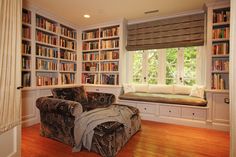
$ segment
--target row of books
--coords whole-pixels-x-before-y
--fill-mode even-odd
[[[84,42],[82,48],[84,50],[92,50],[100,48],[99,47],[99,42],[95,41],[97,42]]]
[[[23,41],[21,46],[22,54],[31,54],[31,45],[28,43],[24,43]]]
[[[31,85],[31,73],[29,72],[22,72],[22,86],[25,87],[30,87]]]
[[[213,44],[212,49],[212,54],[215,55],[224,55],[229,54],[229,43],[216,43],[218,44]]]
[[[223,38],[229,39],[230,31],[229,27],[224,27],[226,28],[221,28],[213,29],[212,34],[213,32],[212,37],[214,39],[223,39],[221,38],[225,39]]]
[[[101,69],[99,70],[104,71],[118,71],[118,66],[119,68],[118,62],[104,62],[102,63],[101,64]]]
[[[118,36],[119,32],[119,27],[115,27],[111,28],[108,28],[101,31],[101,37],[107,37]]]
[[[45,76],[37,76],[36,78],[37,86],[42,86],[53,85],[57,85],[58,83],[58,78],[57,77]]]
[[[61,34],[68,37],[75,39],[76,39],[76,31],[73,30],[66,27],[61,26]]]
[[[112,85],[119,85],[119,75],[117,74],[102,74],[101,77],[100,82],[101,80],[101,84]]]
[[[87,32],[83,32],[82,35],[82,40],[86,40],[91,39],[99,38],[99,30],[95,30],[93,31]]]
[[[74,41],[70,41],[62,38],[60,38],[60,46],[66,48],[74,50],[76,49],[75,42]]]
[[[225,89],[225,81],[223,78],[222,79],[220,74],[213,74],[212,79],[212,89],[223,90]]]
[[[212,66],[212,70],[215,71],[224,71],[228,72],[229,70],[229,61],[227,60],[215,60],[214,62],[213,60]]]
[[[25,23],[31,24],[31,12],[27,10],[23,9],[22,14],[22,22]]]
[[[56,34],[57,30],[57,24],[45,18],[40,16],[36,16],[36,26],[47,30],[50,31],[55,32]]]
[[[58,54],[58,52],[56,48],[47,47],[43,46],[37,44],[36,47],[36,55],[47,57],[51,57],[49,58],[54,57],[52,58],[57,58]]]
[[[119,59],[119,51],[104,51],[100,53],[100,60],[108,60]]]
[[[39,70],[57,70],[57,62],[41,59],[37,59],[36,62],[36,69]]]
[[[98,84],[99,83],[98,78],[98,74],[93,74],[83,73],[82,76],[82,84]]]
[[[214,23],[229,22],[230,20],[230,11],[228,10],[223,10],[219,12],[213,12],[213,23]]]
[[[62,74],[61,75],[61,84],[74,84],[75,82],[75,74],[69,73],[64,73]]]
[[[119,39],[115,39],[117,40],[102,40],[101,43],[101,47],[102,49],[111,48],[118,48],[119,46]]]
[[[100,80],[99,81],[99,76],[98,74],[94,74],[84,73],[82,75],[82,83],[85,84],[99,84],[100,81],[101,84],[112,85],[119,85],[119,75],[117,74],[101,74],[100,76]]]
[[[37,31],[36,38],[37,41],[42,42],[53,45],[57,45],[57,36],[50,35],[45,33],[41,31]]]
[[[98,52],[96,53],[83,53],[83,61],[92,61],[99,60],[99,53]]]
[[[76,64],[72,63],[67,63],[61,62],[60,65],[60,70],[63,71],[72,71],[72,72],[76,71]]]
[[[60,54],[60,58],[63,59],[64,59],[72,61],[76,61],[77,60],[77,56],[76,53],[68,51],[61,51]]]
[[[29,33],[31,33],[30,29],[31,31],[30,27],[22,27],[22,37],[24,38],[31,39],[31,34]]]
[[[27,57],[22,57],[22,69],[26,70],[30,69],[30,67],[31,59]]]
[[[100,70],[99,69],[99,64],[94,62],[85,62],[87,63],[83,63],[82,66],[82,71],[92,71],[92,72]]]

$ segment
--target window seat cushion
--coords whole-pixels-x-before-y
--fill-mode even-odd
[[[134,92],[130,92],[119,96],[119,99],[124,100],[142,101],[151,102],[163,103],[174,104],[184,105],[197,106],[205,106],[207,105],[207,101],[205,99],[197,97],[193,97],[188,95],[170,94],[164,94],[148,93]]]

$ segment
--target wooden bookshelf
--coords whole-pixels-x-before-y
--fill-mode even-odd
[[[84,84],[107,85],[120,85],[120,76],[119,78],[120,70],[120,54],[122,50],[121,35],[120,31],[123,24],[113,24],[115,25],[100,26],[93,28],[84,29],[82,32],[82,70],[81,83]]]
[[[52,17],[45,16],[43,13],[38,12],[35,10],[22,9],[22,14],[22,86],[27,87],[36,88],[40,86],[53,86],[69,84],[76,84],[77,75],[77,31],[76,29],[65,24],[59,22]]]
[[[213,17],[212,22],[213,20],[212,31],[212,82],[211,89],[218,90],[228,90],[229,88],[229,37],[230,23],[229,25],[230,17],[230,10],[229,6],[224,8],[217,8],[213,9]],[[215,56],[219,55],[219,57],[215,57]]]
[[[32,75],[31,71],[32,71],[32,37],[31,33],[32,31],[32,27],[31,23],[32,19],[31,20],[32,15],[31,11],[27,9],[22,9],[22,44],[21,48],[22,60],[22,86],[25,87],[30,87],[32,83],[32,78],[31,80]]]

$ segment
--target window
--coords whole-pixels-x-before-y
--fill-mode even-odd
[[[197,80],[197,69],[201,65],[197,65],[197,56],[199,53],[200,47],[188,47],[186,48],[170,48],[159,50],[156,49],[152,50],[137,51],[129,53],[133,56],[133,60],[132,69],[133,73],[132,82],[137,83],[142,83],[146,82],[150,84],[155,84],[159,83],[166,84],[180,84],[191,85],[196,84]]]

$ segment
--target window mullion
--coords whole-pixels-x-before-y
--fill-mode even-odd
[[[177,76],[176,80],[177,79],[176,83],[179,84],[183,84],[184,74],[184,48],[179,48],[177,55]]]
[[[148,71],[147,73],[148,69],[147,63],[148,65],[147,61],[148,63],[148,55],[147,51],[144,50],[143,53],[143,61],[142,65],[143,63],[142,76],[142,82],[145,83],[147,82],[147,75]]]

